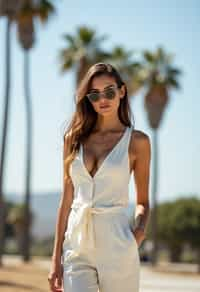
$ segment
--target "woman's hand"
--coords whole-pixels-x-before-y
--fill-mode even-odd
[[[61,262],[62,261],[58,261],[52,260],[52,264],[51,269],[48,275],[48,279],[50,287],[50,291],[55,292],[59,292],[63,291],[63,266]]]
[[[144,232],[143,230],[139,228],[136,228],[132,231],[137,243],[138,247],[139,248],[141,244],[146,237]]]

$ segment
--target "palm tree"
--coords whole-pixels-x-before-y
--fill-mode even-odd
[[[110,54],[101,48],[102,42],[108,38],[104,35],[102,36],[98,36],[95,30],[85,26],[80,26],[76,31],[75,35],[65,34],[64,39],[66,42],[66,47],[60,51],[61,63],[61,67],[62,73],[71,69],[75,69],[76,79],[76,86],[77,86],[90,66],[95,63],[106,60],[110,57]]]
[[[27,223],[25,215],[25,211],[26,207],[24,203],[18,203],[20,204],[15,204],[9,208],[9,210],[5,221],[13,226],[17,242],[18,242],[18,246],[20,253],[23,253],[24,245],[23,239],[24,235],[24,229]],[[33,212],[30,212],[30,224],[34,223],[33,222],[34,216]]]
[[[27,126],[27,144],[26,148],[27,152],[26,155],[25,186],[25,207],[24,209],[26,221],[25,219],[24,229],[23,248],[22,247],[23,257],[24,261],[30,261],[30,198],[31,190],[30,186],[31,178],[32,147],[32,109],[30,91],[30,72],[29,53],[35,42],[35,33],[34,20],[38,18],[44,23],[49,19],[49,16],[53,14],[55,10],[53,4],[50,2],[45,0],[37,1],[37,3],[31,0],[24,0],[24,3],[16,19],[18,34],[19,43],[24,51],[24,86],[25,98]]]
[[[123,47],[119,46],[114,47],[111,51],[107,51],[102,48],[102,44],[107,38],[107,36],[98,36],[95,30],[85,26],[81,26],[77,28],[75,35],[65,34],[64,38],[67,43],[65,48],[61,50],[60,54],[61,60],[61,68],[62,72],[69,71],[67,70],[73,69],[75,70],[76,78],[76,88],[79,83],[91,65],[98,62],[109,62],[114,65],[118,69],[127,85],[128,89],[129,95],[133,95],[142,87],[143,83],[142,69],[140,62],[135,62],[131,59],[132,55],[132,51],[126,51]]]
[[[2,256],[4,249],[5,234],[4,233],[5,219],[3,191],[4,181],[5,162],[6,158],[6,153],[7,137],[9,121],[8,119],[9,117],[10,97],[11,77],[10,79],[11,65],[11,25],[22,4],[21,0],[0,0],[0,16],[6,17],[7,23],[6,27],[5,52],[6,56],[5,57],[5,90],[4,103],[2,129],[1,153],[0,160],[0,266],[2,266]]]
[[[131,96],[135,95],[138,91],[138,90],[142,88],[144,82],[144,78],[142,74],[143,72],[143,68],[140,62],[136,61],[133,61],[132,56],[134,52],[132,51],[127,51],[121,46],[117,46],[112,49],[110,63],[116,67],[119,71],[121,75],[127,86],[129,96]]]
[[[148,119],[148,123],[153,131],[153,146],[154,167],[153,172],[154,176],[152,184],[152,191],[153,207],[151,219],[151,222],[153,241],[152,264],[156,264],[157,260],[157,250],[158,246],[157,239],[157,199],[158,161],[158,140],[157,133],[163,119],[164,113],[167,107],[169,100],[169,91],[174,88],[179,89],[178,76],[182,73],[179,69],[172,66],[173,56],[165,52],[163,48],[159,47],[155,52],[145,51],[143,53],[144,59],[143,64],[143,68],[145,79],[144,85],[146,89],[146,93],[144,101],[145,110],[146,110]]]

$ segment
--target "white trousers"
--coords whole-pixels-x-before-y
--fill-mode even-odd
[[[140,266],[140,261],[139,252],[136,240],[131,230],[128,218],[122,214],[111,215],[113,216],[106,215],[93,217],[95,229],[95,248],[91,248],[84,247],[84,250],[76,250],[69,240],[65,242],[63,253],[63,269],[64,267],[63,276],[64,292],[139,292]]]

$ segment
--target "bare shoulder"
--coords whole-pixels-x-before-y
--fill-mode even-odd
[[[146,152],[150,151],[151,145],[151,143],[150,138],[148,134],[140,130],[134,129],[132,130],[131,139],[131,147],[132,151],[136,154],[136,153],[140,153],[145,151]]]

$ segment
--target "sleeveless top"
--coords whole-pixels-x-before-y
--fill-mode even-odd
[[[128,205],[129,201],[129,184],[130,176],[128,148],[133,126],[130,127],[126,127],[125,131],[120,139],[106,156],[93,177],[90,174],[86,168],[83,161],[83,148],[81,144],[78,152],[71,164],[69,171],[74,187],[74,196],[68,220],[67,228],[65,232],[65,238],[63,244],[64,249],[68,242],[73,248],[77,252],[85,248],[95,248],[95,238],[92,214],[99,214],[100,217],[102,213],[124,212]]]

